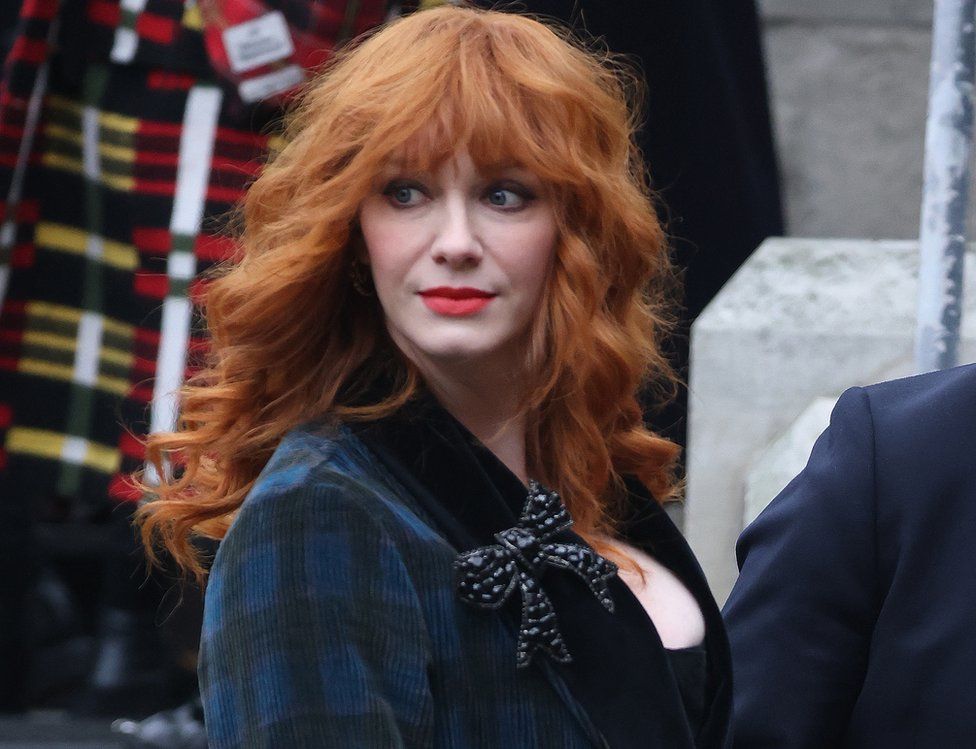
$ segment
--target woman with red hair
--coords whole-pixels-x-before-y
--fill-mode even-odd
[[[664,398],[674,381],[659,342],[667,327],[668,252],[633,142],[635,80],[606,56],[585,50],[537,21],[513,14],[444,7],[398,20],[339,54],[306,92],[291,119],[286,145],[250,188],[244,202],[239,256],[207,288],[204,313],[213,339],[207,364],[183,389],[179,431],[150,438],[148,449],[156,471],[141,518],[147,544],[161,542],[186,569],[205,574],[192,537],[222,538],[208,581],[200,673],[210,747],[264,746],[409,747],[724,746],[730,710],[729,652],[718,612],[692,554],[660,505],[675,493],[675,446],[646,429],[635,393],[647,385]]]

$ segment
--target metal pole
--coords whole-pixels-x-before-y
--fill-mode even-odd
[[[919,301],[915,348],[916,368],[919,373],[956,365],[960,324],[966,215],[973,119],[974,73],[976,50],[974,29],[976,0],[935,0],[934,9],[928,114],[926,127],[924,177],[920,239]]]

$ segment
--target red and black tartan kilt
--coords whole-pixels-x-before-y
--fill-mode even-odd
[[[119,502],[139,499],[123,478],[143,464],[143,449],[135,435],[174,427],[175,393],[203,342],[191,301],[200,284],[199,274],[231,253],[234,245],[221,234],[228,214],[264,160],[272,136],[254,130],[259,115],[238,105],[208,75],[150,65],[71,59],[54,54],[42,61],[36,37],[51,3],[32,2],[39,14],[14,48],[0,102],[0,196],[5,219],[0,232],[0,500],[34,504],[55,499],[60,512],[78,518],[102,516]],[[27,96],[14,95],[32,54],[38,57],[37,76],[30,82],[34,111]]]

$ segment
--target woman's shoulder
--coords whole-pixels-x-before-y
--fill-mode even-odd
[[[256,501],[262,497],[283,493],[298,487],[307,487],[311,485],[342,483],[368,477],[376,468],[375,461],[358,439],[343,425],[324,422],[312,422],[298,426],[286,433],[257,479],[253,488],[246,501]]]
[[[229,536],[241,525],[258,525],[268,529],[285,525],[299,525],[304,529],[354,520],[358,523],[388,525],[414,521],[412,499],[388,474],[381,464],[351,430],[341,425],[314,422],[297,427],[285,435],[245,499],[231,527]]]

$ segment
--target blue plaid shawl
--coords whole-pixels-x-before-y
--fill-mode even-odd
[[[527,670],[515,668],[517,611],[483,611],[459,602],[452,565],[459,551],[483,544],[494,532],[513,525],[525,488],[450,418],[408,422],[392,420],[354,429],[310,427],[293,431],[283,441],[241,509],[216,558],[208,585],[199,674],[211,747],[507,747],[725,747],[730,709],[728,651],[718,612],[688,548],[657,505],[630,529],[650,542],[641,544],[674,570],[696,596],[705,614],[710,671],[707,716],[697,736],[692,735],[661,643],[640,605],[616,578],[617,615],[598,622],[600,606],[571,575],[551,575],[544,580],[575,658],[571,665],[555,664],[540,652]]]

